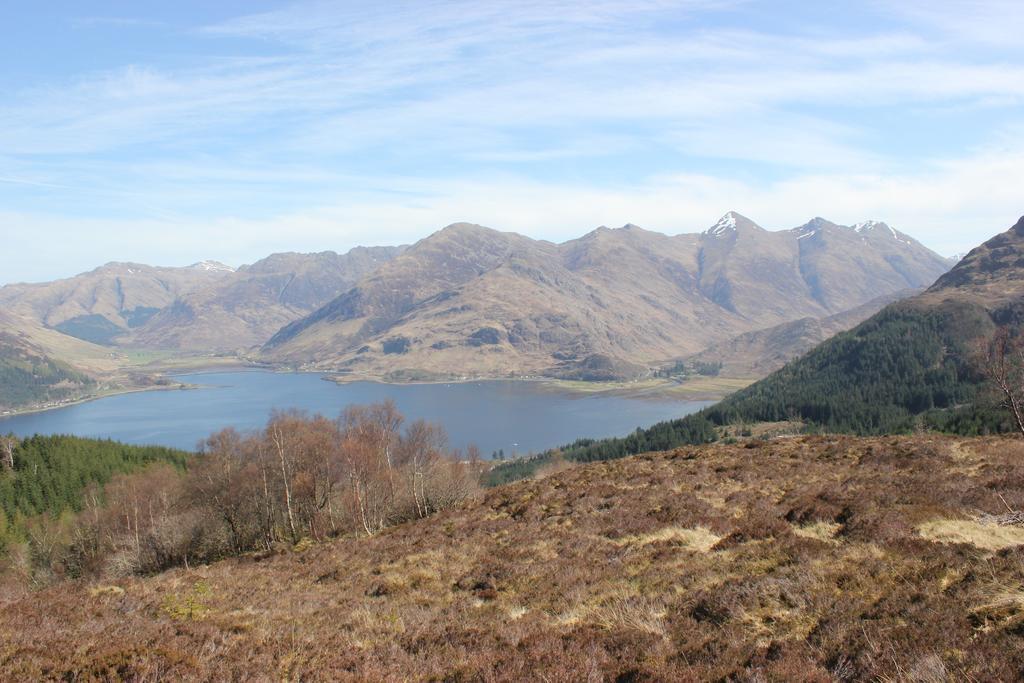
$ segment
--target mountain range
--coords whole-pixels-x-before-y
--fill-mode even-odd
[[[310,254],[278,253],[241,268],[227,276],[192,288],[158,311],[143,325],[132,332],[125,343],[137,347],[211,353],[245,349],[262,344],[283,326],[312,312],[403,251],[405,247],[356,247],[343,255],[330,251]]]
[[[880,221],[844,227],[819,218],[791,230],[770,231],[731,211],[704,232],[670,236],[629,225],[616,229],[601,227],[577,239],[558,244],[467,223],[455,223],[407,247],[358,247],[346,253],[279,253],[237,269],[210,260],[179,268],[114,262],[65,280],[0,287],[0,310],[8,316],[4,324],[36,353],[95,380],[110,380],[113,371],[136,373],[138,358],[204,359],[214,355],[289,367],[392,380],[538,376],[589,380],[632,379],[680,359],[731,355],[729,371],[748,378],[758,378],[836,330],[853,325],[890,300],[931,284],[951,262]]]
[[[229,277],[234,272],[230,267],[214,262],[205,262],[182,268],[156,267],[133,263],[111,262],[86,273],[52,282],[25,284],[10,284],[0,288],[0,310],[22,316],[69,335],[95,343],[110,344],[146,323],[151,317],[186,293]]]
[[[261,344],[284,324],[311,312],[400,252],[402,247],[359,247],[340,255],[330,251],[311,254],[279,253],[237,269],[210,260],[181,268],[155,267],[131,263],[110,263],[76,277],[45,283],[8,285],[0,289],[0,309],[19,314],[70,335],[96,343],[129,348],[209,352],[242,349]]]
[[[744,333],[808,317],[828,317],[904,289],[925,287],[948,268],[949,262],[886,224],[871,222],[852,227],[840,226],[819,218],[793,230],[769,231],[732,211],[703,233],[668,236],[629,225],[616,229],[600,228],[576,240],[555,244],[465,223],[454,224],[419,242],[319,310],[284,327],[262,347],[263,358],[302,367],[376,376],[421,377],[537,375],[594,379],[635,376],[651,365],[686,356]]]

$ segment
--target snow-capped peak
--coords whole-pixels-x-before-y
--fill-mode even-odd
[[[737,214],[731,210],[723,216],[711,227],[704,232],[704,234],[718,237],[736,231],[737,227]]]
[[[888,230],[892,236],[896,236],[895,231],[889,226],[883,222],[871,220],[858,223],[853,226],[854,230],[859,233],[862,233],[881,228]]]
[[[191,265],[190,268],[207,271],[226,272],[235,272],[235,269],[225,264],[211,260],[204,260]]]
[[[910,240],[884,222],[870,220],[854,224],[853,229],[859,234],[864,235],[867,233],[875,234],[878,230],[897,241],[906,244],[911,244]]]

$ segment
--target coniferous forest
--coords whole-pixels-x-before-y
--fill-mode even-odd
[[[184,468],[190,455],[186,452],[157,446],[134,446],[108,440],[97,440],[64,435],[50,436],[37,435],[20,440],[12,436],[0,437],[0,522],[0,551],[11,542],[25,539],[28,520],[43,515],[54,517],[82,512],[85,492],[91,487],[101,490],[115,475],[135,472],[155,463],[165,463],[179,470]]]
[[[534,457],[500,464],[489,473],[488,484],[495,485],[531,476],[540,467],[558,459],[582,462],[620,458],[637,453],[712,442],[719,438],[719,428],[767,422],[800,422],[808,434],[822,431],[863,435],[908,433],[921,428],[964,435],[1001,433],[1013,430],[1008,414],[996,405],[976,364],[974,342],[979,335],[990,335],[996,324],[982,306],[952,301],[933,309],[907,304],[890,306],[848,332],[840,333],[772,375],[695,414],[638,430],[628,436],[604,439],[584,439]]]

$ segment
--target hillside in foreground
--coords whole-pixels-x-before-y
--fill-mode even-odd
[[[0,677],[11,680],[60,679],[565,680],[948,680],[1012,680],[1024,666],[1020,635],[1024,630],[1024,529],[992,516],[1024,508],[1024,442],[1005,438],[899,437],[802,437],[695,447],[575,467],[538,479],[490,490],[459,508],[367,538],[352,538],[271,555],[251,556],[108,585],[67,584],[21,596],[10,591],[0,600]]]

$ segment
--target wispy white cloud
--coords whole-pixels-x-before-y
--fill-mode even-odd
[[[220,58],[201,69],[167,71],[151,66],[130,65],[118,71],[86,77],[73,88],[51,87],[19,94],[19,104],[0,109],[0,145],[16,153],[91,153],[280,117],[283,130],[254,143],[272,148],[297,136],[288,123],[304,133],[298,139],[342,151],[411,129],[449,139],[453,126],[559,125],[579,128],[581,123],[642,121],[682,117],[710,118],[737,108],[777,107],[845,101],[849,107],[986,97],[1024,98],[1024,66],[1011,63],[960,63],[930,52],[921,37],[885,33],[862,38],[792,36],[722,28],[667,36],[658,30],[658,18],[706,8],[711,3],[587,3],[523,3],[513,11],[499,3],[392,3],[375,9],[333,3],[295,6],[206,28],[210,34],[255,37],[286,43],[293,51],[267,59]]]
[[[47,235],[50,269],[38,271],[37,279],[66,275],[60,264],[71,262],[83,263],[82,269],[110,260],[130,260],[182,265],[211,257],[235,265],[253,261],[273,251],[334,249],[340,252],[360,244],[410,243],[451,222],[466,220],[553,241],[569,240],[601,224],[620,225],[630,222],[669,234],[702,231],[728,209],[738,210],[771,230],[794,227],[819,214],[844,225],[872,218],[885,220],[946,255],[964,251],[1013,224],[1021,212],[1017,171],[1024,162],[1024,147],[1019,145],[981,148],[968,158],[932,163],[914,174],[804,173],[773,182],[692,173],[663,175],[612,188],[596,188],[582,182],[543,183],[508,174],[473,179],[365,178],[336,195],[335,201],[259,217],[225,214],[209,220],[183,215],[153,215],[136,207],[136,217],[89,219],[0,211],[0,224],[9,229],[11,253],[28,252],[38,232]],[[268,169],[251,173],[249,180],[273,184],[275,171]],[[294,169],[280,169],[281,178],[292,176]],[[33,279],[29,274],[8,279]]]
[[[20,241],[53,231],[69,236],[87,226],[98,255],[104,248],[185,259],[212,256],[236,262],[259,257],[261,249],[340,248],[358,242],[405,241],[460,218],[539,236],[565,238],[601,223],[634,221],[665,230],[700,229],[730,207],[783,227],[819,213],[841,221],[872,217],[890,220],[939,250],[962,249],[1001,225],[1017,210],[1006,159],[1022,159],[1013,138],[1024,98],[1024,60],[1005,41],[1021,24],[1013,3],[875,3],[848,22],[790,16],[775,26],[760,20],[758,3],[662,0],[575,2],[420,2],[378,3],[303,2],[190,30],[189,38],[209,47],[204,59],[178,63],[134,58],[115,69],[81,74],[71,82],[45,81],[11,94],[0,108],[0,197]],[[87,264],[88,250],[70,250],[61,264]]]
[[[876,5],[894,16],[902,17],[915,24],[933,28],[941,32],[949,42],[983,44],[1004,50],[1008,47],[1018,52],[1022,50],[1020,37],[1024,32],[1024,15],[1018,0],[943,0],[937,2],[933,0],[876,0]]]

